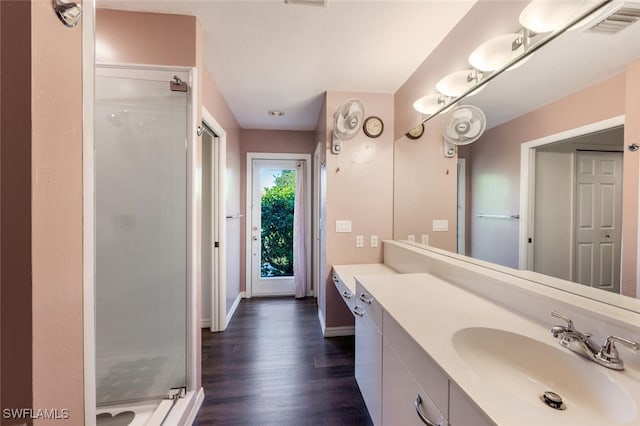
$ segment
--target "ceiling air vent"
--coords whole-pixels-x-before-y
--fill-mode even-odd
[[[608,10],[604,16],[599,16],[595,23],[589,26],[586,30],[595,33],[614,35],[640,19],[640,3],[626,3],[618,4],[613,8]]]

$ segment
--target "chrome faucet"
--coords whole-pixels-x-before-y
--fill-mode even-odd
[[[550,331],[553,336],[559,339],[559,344],[605,367],[617,370],[624,370],[624,365],[622,359],[620,359],[615,343],[619,343],[631,349],[636,351],[640,350],[640,344],[626,339],[615,336],[609,336],[601,347],[594,343],[590,333],[582,333],[575,329],[573,322],[570,318],[555,311],[551,311],[551,316],[562,319],[566,322],[566,326],[558,325],[551,327]]]

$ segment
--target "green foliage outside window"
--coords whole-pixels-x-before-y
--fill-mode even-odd
[[[261,277],[293,276],[293,223],[295,196],[295,187],[296,175],[294,170],[283,170],[281,175],[274,178],[274,186],[266,188],[262,196],[262,206],[261,210],[262,220],[262,252]]]

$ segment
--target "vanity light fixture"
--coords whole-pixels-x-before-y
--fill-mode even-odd
[[[532,31],[540,33],[556,31],[564,27],[574,19],[598,3],[598,0],[566,0],[560,1],[538,0],[532,0],[520,14],[519,21],[522,26]],[[578,28],[579,24],[568,28],[571,30]]]
[[[284,116],[285,114],[283,111],[279,110],[269,110],[268,113],[271,116],[277,118]]]
[[[483,73],[475,69],[467,69],[465,70],[457,71],[450,74],[441,79],[436,85],[436,89],[443,95],[451,97],[458,97],[478,84],[483,78]],[[477,90],[473,91],[470,95],[476,94],[484,88],[484,86],[480,86]]]
[[[519,32],[501,35],[491,39],[483,43],[471,53],[468,59],[469,63],[475,68],[483,72],[492,72],[501,68],[515,58],[523,54],[528,50],[531,34],[528,29],[524,28]],[[526,57],[508,69],[511,70],[518,68],[529,60],[530,56]]]
[[[438,82],[436,89],[444,95],[452,97],[452,104],[477,93],[481,90],[492,80],[503,73],[517,66],[523,61],[527,60],[531,55],[570,29],[576,28],[578,24],[584,25],[593,18],[595,14],[601,15],[606,6],[612,4],[614,0],[568,0],[559,9],[565,11],[561,14],[565,17],[560,27],[536,25],[537,22],[543,22],[540,18],[543,14],[538,10],[554,10],[561,2],[554,2],[547,0],[533,0],[521,14],[520,21],[524,28],[530,30],[528,37],[524,31],[522,39],[512,41],[512,48],[518,49],[521,43],[524,44],[524,50],[512,56],[499,68],[491,72],[482,73],[482,69],[478,68],[460,71],[449,75]],[[450,105],[442,104],[439,109],[428,115],[421,123],[425,124],[436,116],[448,110]],[[529,46],[528,39],[532,36],[532,32],[537,32],[553,31]],[[414,108],[420,111],[418,108],[425,99],[420,97],[414,104]],[[567,8],[572,11],[567,12]]]

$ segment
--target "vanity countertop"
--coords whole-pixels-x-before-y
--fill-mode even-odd
[[[359,264],[337,265],[333,265],[334,271],[340,278],[351,292],[351,293],[355,294],[356,290],[356,283],[355,278],[359,276],[396,274],[398,272],[383,263],[376,263],[372,264]]]
[[[393,285],[389,285],[389,277],[374,275],[358,275],[357,279],[383,308],[440,367],[476,404],[484,413],[498,425],[589,425],[602,424],[603,409],[611,419],[606,424],[638,424],[638,403],[640,399],[640,373],[628,368],[623,372],[608,370],[560,346],[547,329],[560,321],[550,317],[547,325],[540,325],[509,310],[430,274],[415,274],[399,274],[393,277]],[[508,362],[498,363],[496,369],[487,374],[470,365],[459,353],[454,344],[456,332],[470,328],[507,331],[506,336],[524,336],[523,342],[543,343],[550,362],[557,358],[576,366],[576,371],[586,371],[567,383],[541,383],[534,377],[528,377],[519,370],[519,359],[512,365]],[[590,376],[605,378],[620,384],[630,398],[618,405],[605,395],[602,400],[583,398],[588,386],[599,383]],[[558,411],[545,406],[540,400],[540,395],[547,390],[562,392],[567,385],[574,386],[565,392],[566,411]],[[493,351],[510,351],[509,344],[499,341],[482,356],[490,358]],[[536,361],[533,354],[525,354],[523,362],[527,365],[545,363]],[[638,356],[620,348],[622,358]],[[571,392],[579,392],[579,398],[570,399]],[[523,385],[513,390],[514,380]],[[519,382],[517,375],[523,376]]]

